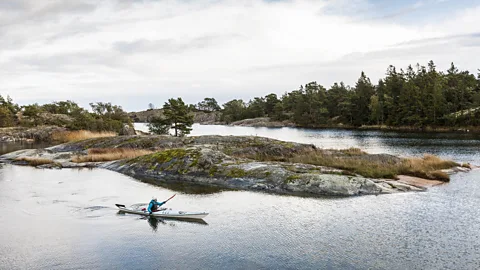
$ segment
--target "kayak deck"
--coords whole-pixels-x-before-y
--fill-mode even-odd
[[[162,208],[160,211],[152,212],[152,214],[151,214],[147,211],[138,210],[134,209],[127,208],[123,205],[115,205],[120,209],[118,210],[125,213],[136,214],[146,216],[151,216],[164,218],[168,218],[191,219],[202,219],[204,218],[209,214],[205,212],[192,212],[180,211]]]

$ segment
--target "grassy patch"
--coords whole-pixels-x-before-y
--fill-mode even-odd
[[[440,171],[435,171],[431,172],[431,174],[432,178],[438,180],[446,182],[448,182],[450,179],[448,174],[444,172]]]
[[[351,156],[366,155],[367,153],[358,148],[355,148],[351,147],[351,148],[339,150],[339,152],[340,152],[346,155]]]
[[[94,132],[83,130],[79,130],[81,131],[71,131],[57,132],[52,134],[52,139],[53,141],[64,142],[73,142],[78,141],[95,138],[109,137],[113,137],[118,135],[117,134],[113,132]]]
[[[303,163],[336,168],[344,170],[367,177],[376,178],[386,178],[395,179],[397,175],[401,174],[419,177],[429,179],[436,179],[448,182],[449,176],[437,171],[459,165],[452,161],[443,160],[433,155],[426,155],[422,158],[413,158],[401,159],[396,162],[388,160],[361,158],[365,155],[352,155],[342,156],[327,154],[321,151],[316,151],[302,155],[298,155],[288,160],[291,162]]]
[[[410,158],[404,159],[401,165],[397,174],[402,174],[420,177],[422,178],[438,180],[445,181],[449,181],[449,177],[447,174],[440,171],[439,170],[451,168],[460,165],[452,161],[443,160],[433,155],[426,154],[423,158]]]
[[[83,162],[103,162],[124,159],[133,158],[146,155],[153,153],[152,151],[140,149],[122,148],[93,148],[88,150],[88,154],[84,156],[77,156],[71,159],[74,162],[80,163]]]
[[[55,163],[52,160],[43,158],[22,157],[15,159],[17,161],[24,161],[28,163],[28,165],[33,166],[38,166],[48,164],[50,164]]]

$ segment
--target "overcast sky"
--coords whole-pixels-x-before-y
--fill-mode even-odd
[[[279,1],[245,0],[0,0],[0,95],[10,95],[18,104],[39,103],[70,99],[88,107],[88,102],[107,101],[120,105],[128,111],[146,109],[150,101],[159,107],[170,97],[182,97],[186,102],[195,103],[206,97],[215,97],[221,104],[233,98],[247,99],[272,93],[280,94],[298,88],[300,84],[316,81],[328,88],[333,82],[340,81],[353,85],[363,69],[374,83],[384,75],[387,67],[392,64],[400,68],[416,63],[425,64],[432,59],[440,70],[446,70],[452,61],[460,68],[476,73],[480,65],[480,0],[413,0],[399,1],[377,0],[287,0]]]

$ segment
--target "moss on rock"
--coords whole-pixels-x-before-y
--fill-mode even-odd
[[[226,176],[234,178],[239,178],[244,177],[248,174],[247,173],[245,170],[238,168],[231,168],[226,174]]]

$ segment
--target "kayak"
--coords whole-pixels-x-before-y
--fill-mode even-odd
[[[151,215],[148,211],[141,209],[136,209],[128,208],[124,205],[118,204],[115,205],[119,208],[120,213],[121,212],[133,214],[136,214],[145,216],[149,216],[165,218],[191,219],[202,219],[204,218],[209,214],[205,212],[191,212],[181,211],[164,208],[160,208],[159,211],[152,212],[152,214]]]

